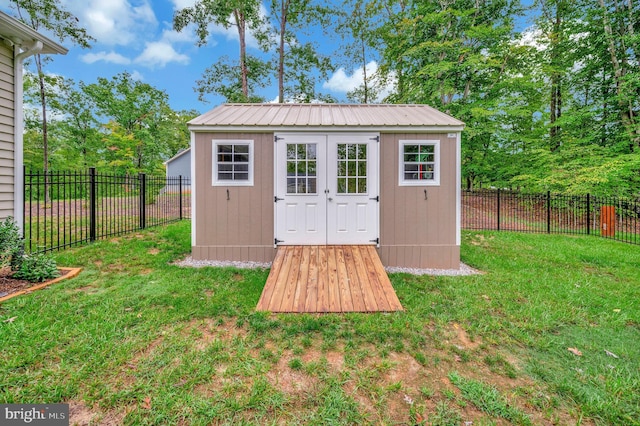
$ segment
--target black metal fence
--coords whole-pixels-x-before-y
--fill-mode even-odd
[[[24,172],[24,227],[25,249],[29,252],[45,252],[64,248],[112,236],[120,235],[153,226],[165,224],[190,217],[190,180],[184,177],[161,177],[144,174],[132,175],[123,175],[100,173],[93,168],[85,172]]]
[[[466,229],[489,230],[505,230],[527,232],[595,235],[633,244],[640,244],[640,202],[616,197],[599,197],[590,195],[576,196],[548,193],[530,193],[502,190],[474,190],[462,192],[462,227]]]

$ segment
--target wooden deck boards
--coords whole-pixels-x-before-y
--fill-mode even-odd
[[[285,246],[279,247],[261,297],[256,309],[260,311],[301,313],[306,312],[358,312],[399,311],[403,310],[376,251],[373,246]]]

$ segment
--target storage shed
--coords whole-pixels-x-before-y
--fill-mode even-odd
[[[164,162],[166,170],[167,185],[166,190],[170,192],[179,192],[181,187],[183,191],[190,191],[191,169],[191,149],[187,148],[179,151],[175,156]],[[180,183],[179,177],[183,177]]]
[[[190,178],[191,174],[191,152],[190,147],[179,151],[176,155],[171,158],[164,163],[166,168],[166,174],[167,178],[172,177],[176,177],[181,176],[185,178]]]
[[[385,266],[458,269],[460,264],[460,136],[464,123],[426,105],[270,104],[224,104],[190,121],[192,184],[192,256],[196,259],[271,262],[279,246],[302,245],[374,245]]]

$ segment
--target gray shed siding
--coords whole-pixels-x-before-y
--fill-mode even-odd
[[[0,42],[0,219],[14,215],[14,145],[15,141],[14,132],[15,128],[14,119],[14,94],[14,72],[13,49]]]
[[[166,162],[166,169],[167,177],[176,177],[181,176],[185,178],[191,178],[191,153],[189,149],[182,152]]]

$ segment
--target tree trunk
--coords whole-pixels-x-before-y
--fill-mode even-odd
[[[561,128],[556,123],[561,115],[561,105],[562,101],[561,88],[561,74],[554,69],[551,74],[550,116],[550,127],[549,131],[550,145],[551,152],[555,152],[559,149],[561,144],[560,137]],[[552,69],[557,66],[560,59],[561,54],[559,50],[560,38],[563,37],[562,28],[561,6],[557,3],[555,11],[555,19],[553,25],[553,32],[551,38],[551,63]]]
[[[364,42],[362,39],[361,43],[362,47],[362,52],[363,74],[363,90],[364,88],[363,100],[364,104],[368,104],[368,93],[369,91],[368,86],[366,65],[366,47]]]
[[[631,101],[625,101],[625,97],[623,91],[623,81],[625,70],[621,65],[616,50],[612,28],[607,13],[607,8],[603,0],[599,0],[600,5],[603,13],[603,22],[604,30],[608,45],[608,49],[611,57],[611,62],[613,67],[616,87],[616,91],[618,96],[618,105],[620,109],[621,120],[630,138],[629,148],[633,152],[636,146],[640,148],[640,137],[634,128],[634,123],[633,106]]]
[[[278,103],[284,103],[284,67],[285,51],[286,29],[288,10],[290,4],[290,0],[281,0],[280,30],[280,34],[278,58]]]
[[[233,11],[236,22],[239,36],[240,52],[241,87],[246,102],[248,99],[248,71],[246,59],[246,18],[243,12],[237,9]]]
[[[48,173],[49,169],[48,144],[48,134],[47,111],[46,97],[44,77],[42,66],[41,58],[40,54],[35,55],[35,60],[37,69],[41,103],[42,121],[43,152],[43,171],[45,178],[44,193],[45,199],[44,201],[46,205],[50,200],[49,189],[49,178]]]

